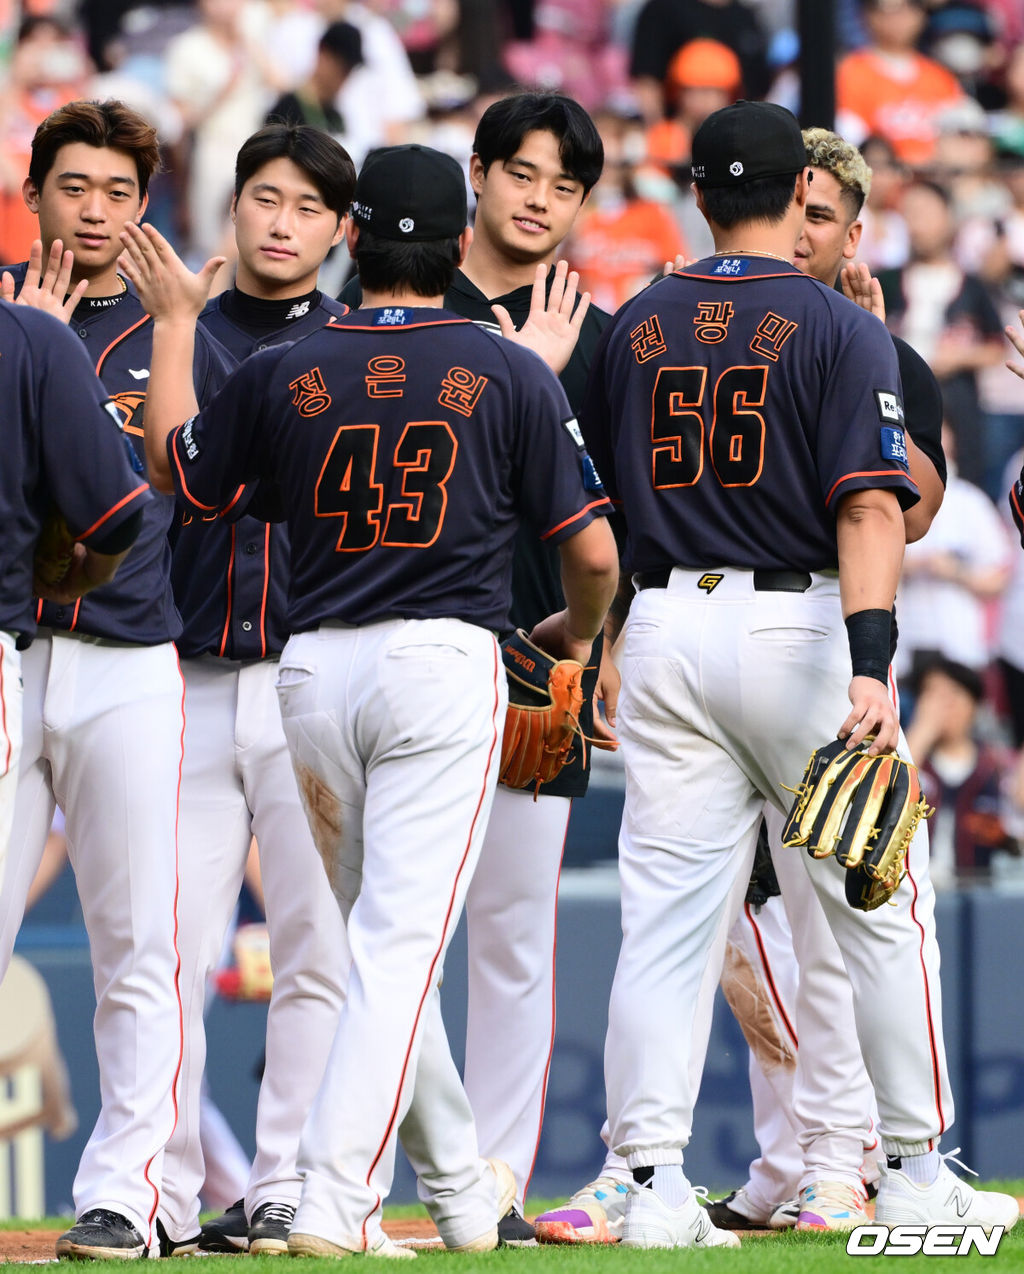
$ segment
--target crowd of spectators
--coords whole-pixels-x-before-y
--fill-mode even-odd
[[[467,166],[475,123],[488,102],[520,85],[568,92],[593,112],[605,142],[607,166],[564,251],[601,307],[613,311],[678,255],[702,256],[712,245],[689,191],[689,139],[708,113],[740,97],[769,98],[800,112],[798,0],[201,0],[188,4],[166,0],[0,0],[0,265],[25,259],[35,223],[20,198],[33,129],[56,105],[73,97],[121,97],[153,120],[162,139],[165,170],[152,186],[149,215],[193,263],[230,250],[228,215],[234,156],[243,139],[270,117],[310,122],[335,134],[358,164],[375,145],[418,140],[452,153]],[[1007,483],[1024,447],[1024,379],[1010,375],[1004,329],[1024,306],[1024,7],[1019,0],[821,0],[833,4],[837,36],[836,129],[861,147],[874,173],[859,256],[881,280],[889,325],[927,359],[942,388],[951,472],[946,502],[927,539],[909,547],[898,606],[901,630],[900,674],[922,717],[913,720],[931,789],[949,812],[971,803],[947,790],[975,753],[984,761],[985,782],[966,786],[1002,818],[998,829],[969,810],[973,827],[986,827],[985,853],[966,850],[967,831],[944,832],[952,874],[985,876],[1017,849],[1013,828],[1024,833],[1024,765],[1014,759],[1024,743],[1024,559],[1005,517]],[[330,283],[340,286],[347,264],[338,253]]]

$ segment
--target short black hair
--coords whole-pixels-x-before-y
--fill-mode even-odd
[[[759,221],[774,224],[781,223],[794,197],[795,183],[798,173],[759,178],[735,186],[701,188],[706,216],[709,220],[726,229],[748,221]]]
[[[146,195],[150,177],[160,169],[160,151],[155,128],[142,115],[119,100],[108,99],[103,101],[77,100],[66,103],[47,116],[37,127],[32,142],[28,175],[38,191],[42,191],[45,179],[55,163],[57,153],[65,144],[82,143],[98,149],[111,149],[129,156],[135,163],[138,178],[140,199]]]
[[[362,291],[385,293],[407,290],[426,298],[443,296],[451,286],[460,258],[460,238],[407,242],[377,236],[361,226],[355,248],[355,258]]]
[[[246,182],[264,165],[280,157],[288,158],[307,174],[328,207],[339,219],[347,213],[353,198],[356,180],[355,167],[347,151],[329,134],[310,125],[276,122],[267,125],[249,137],[239,150],[236,160],[234,195],[238,198]]]
[[[338,21],[328,26],[320,38],[318,45],[318,49],[329,54],[346,65],[350,70],[363,62],[362,36],[358,28],[348,22]]]
[[[600,179],[604,162],[603,144],[592,117],[578,102],[563,95],[552,93],[524,92],[501,99],[489,106],[478,122],[472,150],[479,157],[486,173],[493,162],[508,160],[516,154],[526,133],[546,130],[558,138],[560,158],[566,173],[581,184],[586,195]]]

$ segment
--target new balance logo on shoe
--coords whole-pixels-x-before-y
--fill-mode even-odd
[[[982,1256],[996,1255],[1006,1228],[1001,1225],[994,1226],[989,1234],[981,1225],[898,1225],[891,1228],[883,1225],[863,1225],[851,1230],[846,1247],[847,1253],[852,1256],[875,1256],[883,1254],[905,1256],[920,1254],[928,1256],[968,1256],[973,1248]]]
[[[967,1216],[971,1207],[971,1199],[964,1192],[959,1189],[954,1189],[951,1193],[947,1202],[952,1205],[959,1217],[963,1218]]]

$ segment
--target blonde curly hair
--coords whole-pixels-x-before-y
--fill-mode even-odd
[[[806,149],[807,164],[833,175],[839,185],[856,218],[870,191],[872,176],[870,168],[857,148],[832,131],[819,127],[803,129],[802,134]]]

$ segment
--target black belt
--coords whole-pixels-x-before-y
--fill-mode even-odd
[[[755,591],[803,593],[811,587],[812,581],[811,573],[793,570],[762,570],[753,570],[753,586]],[[637,588],[641,590],[652,588],[667,588],[673,567],[666,567],[638,573],[634,578]]]

